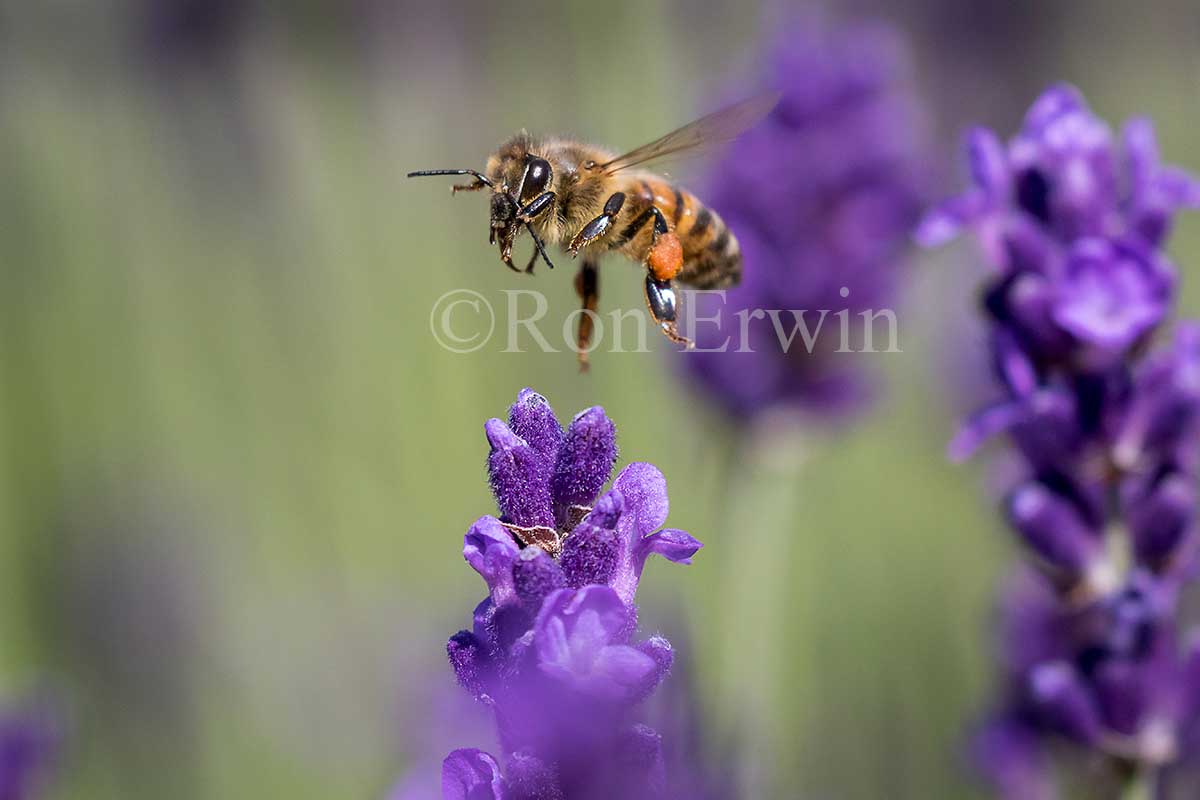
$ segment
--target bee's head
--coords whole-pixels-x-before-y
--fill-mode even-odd
[[[548,161],[535,153],[536,148],[525,133],[521,133],[501,146],[488,160],[486,171],[492,186],[489,228],[489,242],[498,243],[502,259],[508,265],[513,243],[524,224],[528,228],[528,222],[519,218],[521,210],[550,188],[553,178],[553,169]]]
[[[547,190],[552,179],[552,168],[546,160],[530,154],[523,159],[501,164],[496,172],[488,171],[495,176],[493,180],[490,217],[490,226],[494,232],[513,231],[514,235],[518,227],[517,216],[523,208]]]
[[[498,188],[511,193],[521,205],[525,205],[550,187],[553,177],[553,173],[550,163],[539,154],[540,146],[525,132],[521,132],[504,143],[489,157],[486,171]]]
[[[454,187],[455,191],[489,188],[491,192],[489,228],[489,243],[498,244],[503,262],[512,268],[511,255],[513,244],[523,225],[529,229],[538,252],[552,269],[552,264],[545,253],[543,244],[526,219],[520,217],[521,209],[548,189],[553,179],[553,171],[548,161],[530,152],[528,136],[522,133],[504,145],[489,158],[485,174],[470,169],[450,170],[431,170],[409,173],[409,177],[453,174],[474,176],[475,184]]]

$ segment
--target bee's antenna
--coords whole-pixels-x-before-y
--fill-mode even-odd
[[[452,175],[470,175],[488,187],[493,187],[493,182],[480,172],[470,169],[441,169],[439,170],[427,170],[411,172],[407,174],[407,178],[427,176]]]

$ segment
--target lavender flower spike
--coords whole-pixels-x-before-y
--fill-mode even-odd
[[[869,24],[840,30],[809,19],[792,21],[771,34],[764,74],[755,77],[757,86],[779,90],[781,101],[768,117],[749,131],[710,169],[702,195],[736,234],[746,263],[742,283],[721,297],[697,296],[696,348],[682,360],[687,376],[730,417],[747,423],[773,407],[835,416],[859,408],[869,392],[860,357],[841,356],[837,315],[843,312],[858,320],[861,312],[889,308],[905,266],[910,232],[926,199],[924,115],[908,83],[908,59],[900,35],[888,28]],[[804,329],[798,327],[789,310],[803,310]],[[730,93],[743,96],[751,90],[742,87]],[[794,338],[784,347],[789,330]]]
[[[982,771],[1005,798],[1052,797],[1050,774],[1090,762],[1089,789],[1098,796],[1175,796],[1178,767],[1200,764],[1200,677],[1192,652],[1180,644],[1179,592],[1196,575],[1196,482],[1200,465],[1200,327],[1182,324],[1172,345],[1151,348],[1176,296],[1175,270],[1162,251],[1175,211],[1200,205],[1200,183],[1179,170],[1160,165],[1150,122],[1135,120],[1119,139],[1070,86],[1055,86],[1034,103],[1019,134],[1006,144],[989,131],[974,131],[967,142],[973,187],[929,213],[916,234],[925,244],[937,244],[968,228],[977,232],[995,271],[984,292],[1000,399],[969,422],[951,448],[964,456],[991,435],[1006,433],[1026,463],[1025,475],[1008,502],[1008,520],[1031,558],[1005,594],[1002,648],[1005,682],[997,710],[979,737],[975,751]]]
[[[0,800],[33,800],[43,795],[55,757],[60,746],[60,723],[53,709],[35,701],[25,706],[0,709]]]
[[[501,515],[478,518],[464,537],[463,556],[487,583],[488,595],[475,609],[472,628],[451,636],[446,652],[460,684],[495,712],[501,752],[499,759],[478,750],[456,750],[444,760],[442,776],[443,797],[458,800],[552,798],[662,797],[667,784],[660,736],[636,720],[636,708],[666,677],[674,660],[670,643],[658,636],[636,642],[637,614],[633,601],[648,555],[658,553],[672,561],[687,564],[702,544],[683,531],[663,528],[669,507],[665,480],[658,468],[642,463],[629,464],[605,491],[616,459],[616,431],[602,408],[594,407],[578,414],[564,432],[544,397],[526,388],[510,410],[507,424],[496,418],[486,423],[489,478]]]

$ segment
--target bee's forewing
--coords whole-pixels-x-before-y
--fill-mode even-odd
[[[773,91],[760,94],[696,120],[650,143],[637,148],[602,165],[602,169],[609,174],[670,156],[676,156],[699,151],[711,146],[727,143],[765,117],[778,104],[780,94]]]

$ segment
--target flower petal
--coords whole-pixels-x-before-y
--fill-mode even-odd
[[[1157,568],[1169,565],[1190,533],[1195,519],[1197,500],[1193,480],[1179,473],[1173,473],[1162,478],[1150,492],[1126,509],[1137,562]]]
[[[671,643],[662,636],[653,636],[636,646],[640,651],[651,658],[655,663],[655,670],[643,681],[637,696],[639,700],[649,696],[666,677],[670,672],[674,662],[674,653]]]
[[[526,608],[534,612],[540,610],[543,599],[553,591],[563,588],[568,584],[562,569],[557,562],[539,547],[527,547],[521,551],[513,564],[512,571],[515,594]]]
[[[1057,277],[1062,259],[1062,245],[1039,224],[1025,215],[1019,215],[1005,221],[1001,242],[1002,259],[1007,274],[1032,273],[1036,276],[1047,279]]]
[[[1008,196],[1012,184],[1004,146],[994,132],[985,128],[975,128],[969,132],[967,139],[967,148],[971,174],[976,184],[989,197],[1001,201]]]
[[[1082,342],[1116,358],[1120,356],[1149,329],[1161,321],[1167,310],[1166,286],[1162,284],[1156,266],[1141,259],[1138,253],[1113,246],[1107,241],[1081,240],[1073,248],[1068,261],[1068,273],[1060,283],[1053,313],[1056,322]]]
[[[508,530],[493,516],[483,516],[475,522],[464,537],[463,557],[487,582],[493,601],[497,604],[503,603],[513,595],[512,575],[512,566],[519,553],[519,549]]]
[[[1200,180],[1190,173],[1182,169],[1171,167],[1167,167],[1160,170],[1155,177],[1155,191],[1170,208],[1183,208],[1196,209],[1200,208]]]
[[[566,589],[556,591],[546,598],[534,626],[534,638],[540,669],[579,689],[589,690],[592,681],[598,678],[594,666],[598,654],[606,647],[625,643],[629,633],[631,613],[614,591],[606,586],[592,585],[578,591]]]
[[[526,752],[516,752],[510,757],[506,764],[507,784],[512,795],[523,800],[565,800],[565,795],[560,785],[555,769],[533,754]]]
[[[1155,132],[1151,121],[1143,116],[1129,120],[1123,129],[1122,137],[1127,176],[1132,199],[1135,205],[1144,202],[1147,196],[1152,191],[1154,177],[1160,167],[1160,159]]]
[[[1047,719],[1048,723],[1066,735],[1085,743],[1095,742],[1101,733],[1101,724],[1095,703],[1075,668],[1065,662],[1052,662],[1035,668],[1030,675],[1029,687],[1032,698],[1041,714]]]
[[[1012,394],[1022,398],[1027,397],[1036,390],[1038,382],[1038,375],[1028,355],[1020,345],[1011,328],[1003,327],[995,331],[993,338],[992,349],[995,371]]]
[[[623,495],[625,512],[634,514],[635,524],[634,529],[639,536],[643,536],[661,527],[667,519],[669,507],[666,482],[660,470],[651,464],[642,462],[634,462],[625,467],[616,478],[612,486]]]
[[[486,649],[475,634],[465,630],[459,632],[450,638],[447,644],[447,655],[459,683],[478,698],[485,692],[485,683],[490,666],[490,661],[486,653]]]
[[[1027,113],[1022,133],[1028,135],[1040,135],[1047,126],[1066,114],[1088,109],[1080,91],[1075,87],[1066,83],[1059,83],[1045,90],[1035,101]]]
[[[665,528],[640,539],[636,542],[637,556],[640,562],[637,571],[640,576],[641,566],[650,554],[657,554],[675,563],[691,564],[691,557],[704,545],[687,532],[679,529]]]
[[[914,233],[914,240],[923,247],[932,248],[946,244],[960,234],[963,230],[981,219],[988,209],[988,198],[984,192],[975,189],[958,196],[947,199],[928,211],[918,224]]]
[[[1040,484],[1032,483],[1019,488],[1012,496],[1009,502],[1008,511],[1011,522],[1029,547],[1050,566],[1073,580],[1081,577],[1101,554],[1102,540],[1098,533],[1088,528],[1080,514],[1068,500],[1056,495]]]
[[[599,650],[593,665],[593,673],[602,676],[620,689],[622,693],[631,696],[637,693],[648,678],[654,674],[657,668],[655,660],[649,655],[633,647],[625,645],[612,645]]]
[[[456,750],[450,753],[443,762],[442,771],[442,792],[443,800],[504,800],[505,796],[504,782],[499,766],[493,757],[484,751],[472,748]]]
[[[1113,447],[1114,462],[1126,469],[1133,469],[1149,453],[1170,450],[1194,432],[1200,417],[1200,324],[1180,324],[1171,348],[1157,353],[1144,363],[1135,378],[1134,398],[1130,404],[1121,430]]]
[[[615,426],[600,406],[595,406],[577,414],[565,434],[554,471],[551,487],[557,521],[562,527],[571,506],[589,507],[594,503],[597,495],[609,478],[617,457]]]
[[[573,671],[571,643],[568,637],[565,623],[562,618],[556,616],[549,619],[540,627],[536,636],[536,642],[539,666],[545,672],[561,679],[568,679]]]
[[[985,408],[970,417],[948,445],[948,456],[952,461],[961,462],[972,456],[984,442],[996,435],[1010,429],[1021,417],[1023,412],[1019,403],[1005,401]]]
[[[662,737],[650,727],[642,724],[634,724],[622,738],[619,757],[622,763],[632,770],[629,780],[630,785],[647,787],[647,796],[654,797],[664,796],[666,789],[666,770],[663,756]]]
[[[616,572],[622,556],[623,540],[616,529],[598,526],[585,519],[566,540],[560,559],[560,563],[568,585],[578,588],[591,584],[608,584]]]
[[[564,609],[563,613],[570,617],[577,617],[586,611],[594,612],[609,643],[614,643],[624,640],[630,632],[629,625],[630,611],[613,589],[607,586],[592,585],[578,591]]]
[[[541,454],[549,465],[556,462],[563,437],[563,431],[547,399],[530,388],[524,388],[519,392],[517,400],[509,409],[509,424],[513,432]]]
[[[554,527],[554,519],[550,496],[551,464],[536,450],[516,434],[500,419],[491,419],[485,425],[485,432],[491,447],[487,462],[490,484],[502,515],[507,521],[522,527]]]

